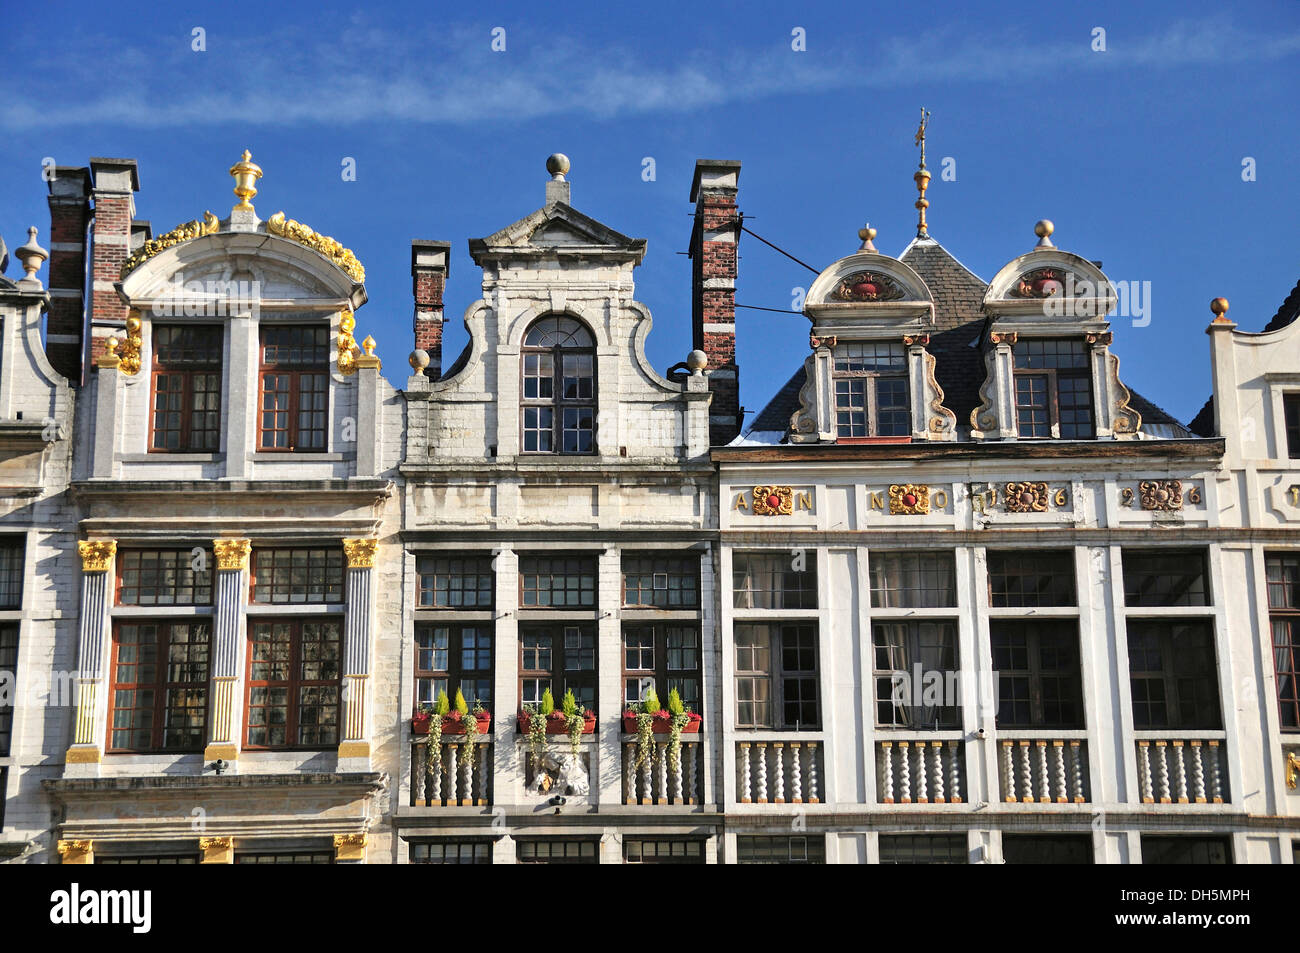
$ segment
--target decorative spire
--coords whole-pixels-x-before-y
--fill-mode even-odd
[[[1036,243],[1036,248],[1048,248],[1055,247],[1050,237],[1054,231],[1054,223],[1050,220],[1044,219],[1037,222],[1034,227],[1034,231],[1040,240]]]
[[[256,180],[261,178],[263,174],[262,169],[257,165],[251,162],[251,152],[245,148],[242,155],[241,160],[230,168],[229,173],[234,178],[236,183],[233,193],[241,200],[232,208],[243,211],[253,211],[254,207],[249,200],[257,195],[258,191],[254,184]]]
[[[925,135],[931,114],[922,106],[921,111],[921,117],[914,143],[920,147],[920,159],[919,168],[914,177],[919,196],[915,206],[919,213],[917,238],[924,239],[929,238],[926,217],[926,213],[929,203],[925,196],[931,176],[925,165]]]
[[[33,226],[28,228],[28,242],[16,249],[15,253],[20,261],[25,273],[24,281],[35,283],[39,287],[40,283],[35,274],[49,257],[49,253],[39,245],[36,239],[37,228]]]
[[[862,242],[859,251],[874,252],[878,252],[873,243],[873,241],[877,234],[877,230],[867,222],[858,232],[858,236]]]

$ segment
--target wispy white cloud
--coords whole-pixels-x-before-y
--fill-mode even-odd
[[[1086,34],[1074,42],[1045,44],[1024,30],[978,35],[931,32],[922,62],[913,39],[887,40],[859,50],[838,49],[799,54],[778,49],[685,50],[674,60],[652,60],[633,49],[590,48],[575,39],[549,39],[543,48],[514,41],[506,54],[491,53],[486,29],[393,32],[364,25],[305,42],[302,33],[269,34],[211,43],[206,53],[129,46],[114,53],[109,74],[90,37],[85,49],[64,46],[38,66],[49,84],[37,95],[0,104],[0,127],[13,130],[106,124],[142,128],[165,128],[235,117],[245,124],[308,125],[372,120],[464,124],[520,121],[566,115],[601,118],[688,111],[785,94],[850,89],[890,89],[936,82],[1010,82],[1085,70],[1142,72],[1249,61],[1266,62],[1300,55],[1300,32],[1266,33],[1242,29],[1223,18],[1178,23],[1143,37],[1110,36],[1106,54],[1093,53]]]

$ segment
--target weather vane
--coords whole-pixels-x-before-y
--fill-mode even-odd
[[[931,114],[922,106],[920,122],[915,137],[915,142],[920,148],[920,163],[918,171],[914,175],[914,180],[919,193],[918,201],[914,204],[919,213],[917,237],[921,239],[928,239],[928,230],[926,218],[926,213],[929,203],[925,196],[931,176],[925,165],[925,135]]]

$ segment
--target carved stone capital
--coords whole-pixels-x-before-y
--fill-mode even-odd
[[[78,548],[83,567],[83,572],[107,572],[111,567],[115,556],[117,544],[115,540],[87,540],[78,542]]]
[[[227,538],[214,540],[213,546],[218,570],[243,570],[248,568],[251,543],[250,539],[231,539]]]
[[[355,539],[344,539],[343,543],[348,569],[373,568],[375,555],[378,543],[378,539],[357,538]]]

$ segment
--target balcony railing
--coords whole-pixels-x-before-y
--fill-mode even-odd
[[[999,747],[999,766],[1003,801],[1009,803],[1086,803],[1089,799],[1086,742],[1078,737],[1052,737],[1007,738],[1003,732]]]
[[[1144,731],[1136,741],[1137,768],[1142,803],[1223,803],[1229,800],[1225,745],[1222,734],[1216,738],[1183,736],[1176,738],[1156,736]]]
[[[962,803],[965,786],[963,746],[959,735],[944,737],[909,738],[877,742],[877,769],[878,797],[881,803],[890,804]]]
[[[623,746],[623,795],[626,804],[659,805],[692,805],[700,803],[701,745],[699,741],[682,740],[675,757],[670,757],[668,742],[655,739],[652,750],[638,767],[638,743],[634,740],[627,740],[625,735]]]
[[[411,795],[413,806],[447,807],[454,806],[481,806],[492,804],[492,742],[484,740],[474,742],[472,753],[470,743],[462,741],[449,741],[444,734],[441,749],[441,757],[430,761],[427,741],[422,740],[412,744],[412,772]]]
[[[737,742],[736,762],[737,770],[737,796],[741,804],[820,803],[820,779],[823,772],[823,745],[817,740],[761,740]]]

